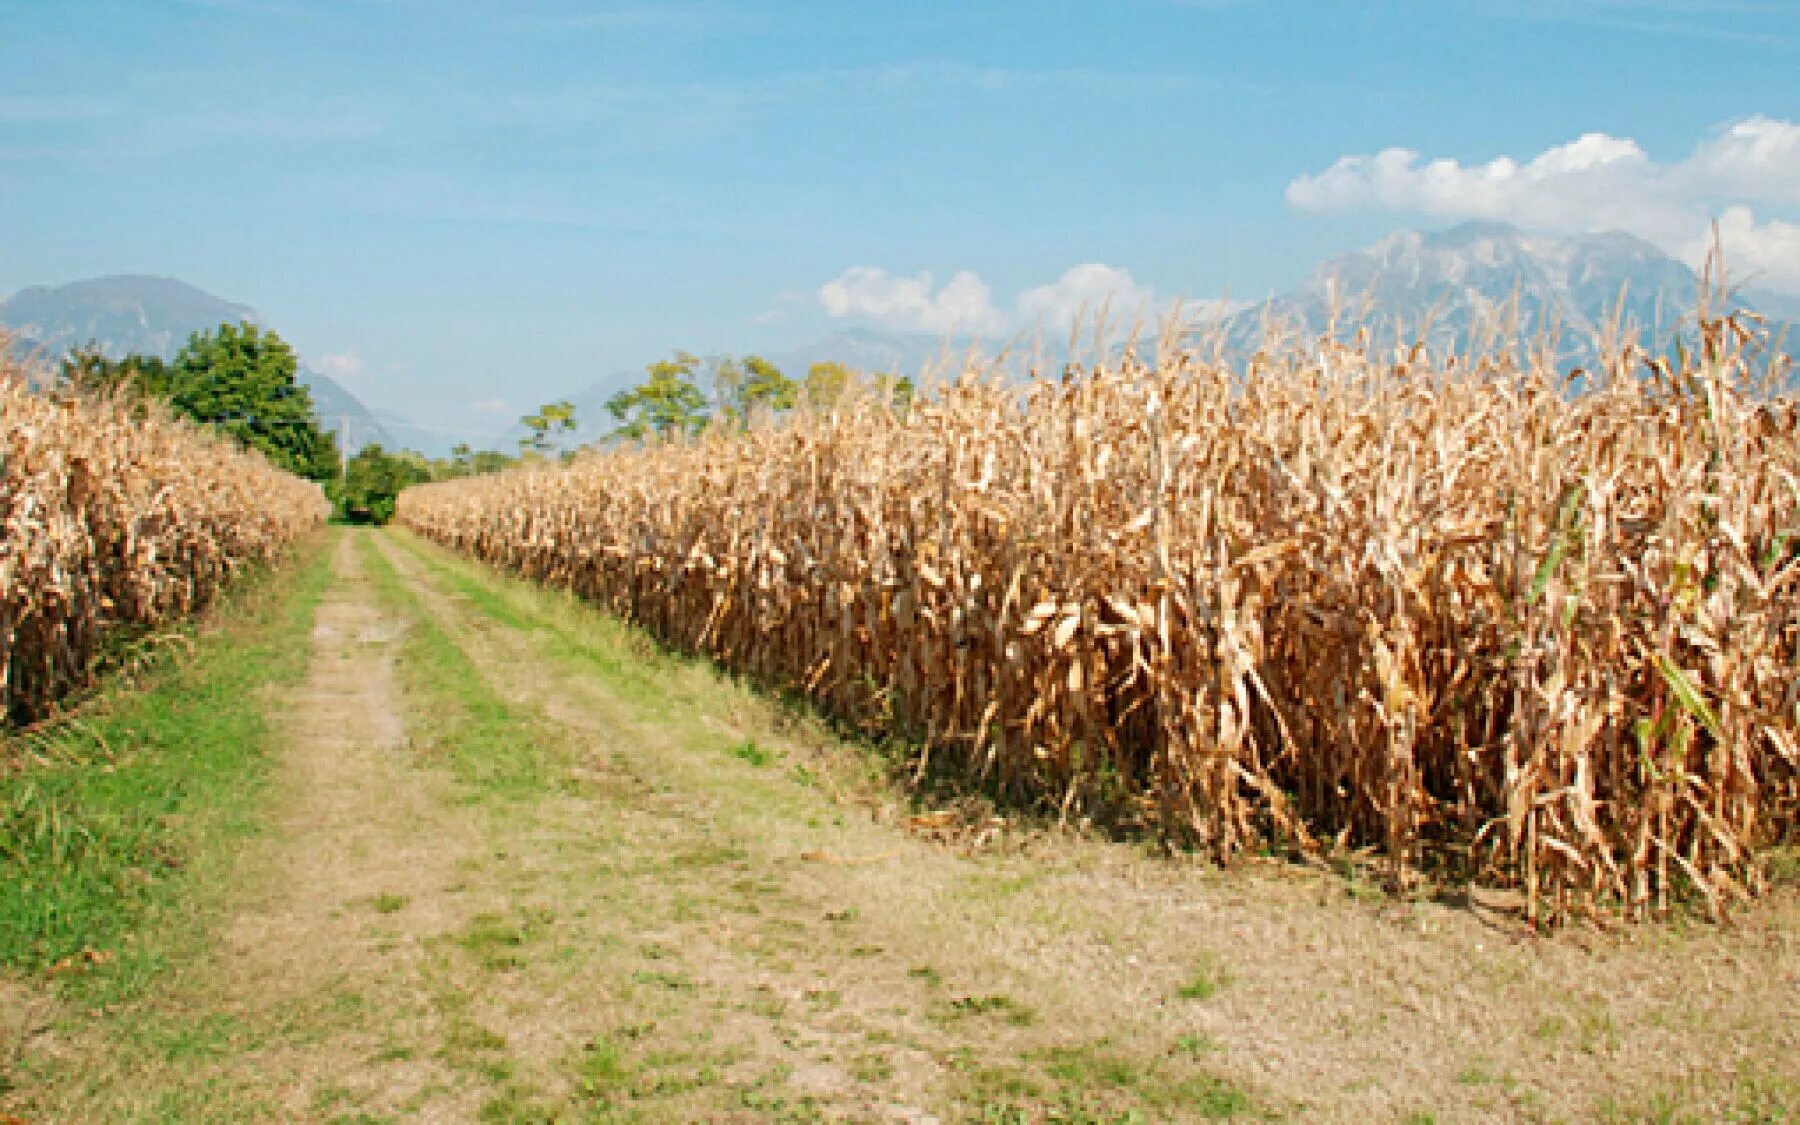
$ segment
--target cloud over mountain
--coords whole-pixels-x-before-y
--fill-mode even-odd
[[[1417,151],[1396,147],[1371,155],[1344,156],[1321,173],[1299,176],[1285,189],[1288,202],[1299,209],[1318,212],[1373,210],[1509,222],[1536,229],[1565,232],[1623,230],[1643,238],[1691,264],[1701,261],[1710,243],[1711,222],[1717,220],[1732,271],[1789,293],[1800,290],[1800,123],[1758,116],[1738,120],[1700,142],[1686,157],[1671,163],[1656,162],[1636,141],[1594,131],[1521,161],[1508,156],[1472,165],[1445,158],[1427,160]]]

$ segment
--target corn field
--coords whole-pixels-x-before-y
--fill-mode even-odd
[[[1800,445],[1794,403],[1757,389],[1784,364],[1742,320],[1704,321],[1694,352],[1654,358],[1625,345],[1574,394],[1540,351],[1497,345],[1484,356],[1442,357],[1358,340],[1267,348],[1243,364],[1165,345],[1154,364],[1126,357],[1020,387],[973,371],[905,410],[866,400],[750,428],[407,490],[398,517],[426,538],[559,587],[772,686],[799,690],[845,719],[919,740],[919,772],[966,772],[971,782],[1066,813],[1111,810],[1226,860],[1249,853],[1378,854],[1399,884],[1425,873],[1520,889],[1532,919],[1600,912],[1643,918],[1689,902],[1718,914],[1764,885],[1759,853],[1794,838],[1800,797]]]
[[[299,534],[323,521],[329,510],[319,487],[276,469],[258,455],[164,415],[154,406],[56,396],[29,390],[24,367],[7,357],[0,338],[0,717],[25,722],[44,715],[56,699],[87,682],[98,658],[114,638],[153,630],[203,607],[226,580],[246,563],[271,560]]]

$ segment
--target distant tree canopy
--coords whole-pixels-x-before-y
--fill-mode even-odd
[[[309,390],[297,381],[298,362],[293,350],[276,334],[249,323],[221,325],[216,331],[196,333],[172,364],[168,398],[179,413],[217,427],[263,453],[281,467],[311,479],[328,479],[336,475],[338,454],[333,437],[323,432],[315,415]]]
[[[546,404],[536,413],[524,416],[520,421],[528,430],[528,434],[520,439],[521,453],[547,454],[556,448],[558,437],[576,432],[575,405],[565,400]]]
[[[800,387],[780,371],[776,366],[760,356],[752,355],[745,359],[739,377],[733,385],[731,396],[722,403],[722,408],[728,417],[740,422],[746,421],[756,410],[779,412],[792,409],[798,403]]]
[[[324,480],[337,476],[339,455],[334,437],[320,427],[308,389],[297,381],[298,362],[291,348],[275,333],[245,322],[194,333],[172,364],[155,357],[132,355],[112,361],[94,344],[73,351],[61,362],[60,381],[65,388],[84,394],[133,395],[162,400],[178,415],[209,425],[264,453],[276,465],[309,479]]]
[[[162,399],[170,397],[172,372],[167,364],[159,357],[132,354],[117,360],[110,360],[98,344],[91,343],[74,349],[61,361],[59,375],[60,386],[83,394],[115,396],[133,394]]]
[[[345,518],[384,524],[393,517],[397,495],[406,487],[434,479],[433,465],[421,455],[409,452],[389,453],[380,444],[370,444],[348,460],[343,479],[332,483],[329,489]]]
[[[805,380],[804,391],[809,404],[817,406],[828,406],[836,403],[855,379],[855,372],[843,364],[835,361],[815,362],[809,369]]]
[[[662,436],[699,431],[707,421],[707,399],[697,382],[702,360],[687,351],[677,351],[673,358],[648,365],[646,382],[628,390],[617,393],[607,401],[607,409],[620,424],[619,432],[627,437],[640,438],[652,433]]]
[[[498,471],[516,464],[518,459],[502,452],[487,450],[475,450],[467,443],[458,443],[452,447],[450,459],[441,459],[430,462],[434,479],[446,479],[471,476]]]
[[[870,376],[834,361],[813,363],[807,374],[804,385],[805,400],[815,407],[831,407],[849,395],[871,395],[894,406],[904,408],[910,405],[915,393],[915,385],[908,376]]]
[[[778,415],[802,406],[830,407],[850,394],[869,395],[902,409],[910,404],[915,390],[910,378],[872,377],[836,362],[813,363],[802,383],[788,377],[773,362],[754,354],[739,360],[726,356],[707,361],[682,349],[669,359],[649,365],[645,382],[614,395],[607,403],[608,410],[620,424],[616,434],[627,439],[697,432],[715,420],[742,427],[760,414]],[[710,397],[702,385],[710,381]]]

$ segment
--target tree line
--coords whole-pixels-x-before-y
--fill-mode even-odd
[[[60,364],[59,385],[66,392],[161,401],[171,412],[226,433],[288,471],[322,483],[342,518],[383,523],[392,517],[397,494],[410,485],[498,471],[529,460],[574,455],[561,447],[579,430],[575,405],[565,400],[548,403],[519,419],[524,429],[517,455],[458,443],[444,459],[370,443],[346,458],[335,434],[321,424],[309,388],[298,380],[298,356],[274,331],[246,322],[195,332],[172,361],[133,353],[115,361],[93,343],[73,350]],[[815,362],[799,381],[759,355],[705,358],[680,349],[670,358],[649,364],[644,381],[611,397],[605,405],[617,426],[602,442],[662,439],[696,433],[714,423],[742,428],[802,407],[828,408],[848,395],[875,395],[902,408],[911,402],[915,386],[905,377],[873,377],[836,362]]]
[[[646,381],[612,396],[605,405],[617,423],[616,435],[628,439],[695,433],[714,423],[743,427],[760,417],[776,417],[803,404],[826,409],[848,394],[874,394],[900,407],[910,403],[915,389],[907,377],[869,376],[836,362],[814,362],[801,382],[789,378],[776,365],[756,354],[740,360],[727,356],[706,360],[680,349],[671,358],[648,365]]]

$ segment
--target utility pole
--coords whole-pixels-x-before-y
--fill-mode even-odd
[[[347,472],[349,456],[348,441],[348,426],[350,419],[348,415],[339,415],[340,482],[347,484]]]

